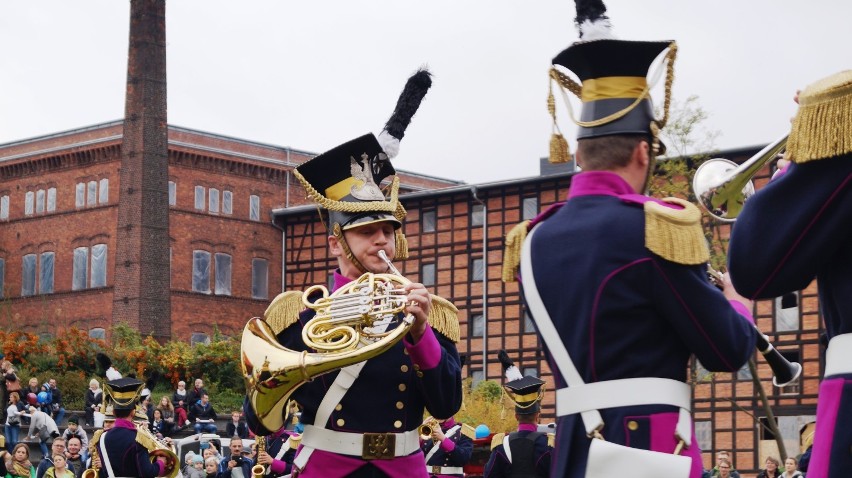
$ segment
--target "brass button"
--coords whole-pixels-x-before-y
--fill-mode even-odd
[[[342,410],[342,404],[337,404],[335,408],[336,411],[338,411]]]
[[[417,371],[416,374],[418,378],[422,378],[423,376],[423,372],[419,371]]]
[[[341,426],[340,427],[344,426],[345,422],[344,419],[338,419],[336,422],[337,426]]]
[[[402,409],[404,408],[404,403],[402,401],[398,401],[397,403],[396,401],[396,408],[401,410]]]
[[[405,391],[407,387],[406,388],[406,384],[402,383],[400,383],[398,389],[399,387],[399,391]]]
[[[638,423],[636,421],[632,420],[628,422],[628,429],[632,431],[636,431],[639,427]]]
[[[405,355],[409,355],[409,353],[407,349],[405,349],[403,350]]]
[[[400,370],[403,372],[408,372],[409,368],[407,365],[403,364],[402,366],[401,364]]]
[[[398,429],[402,427],[402,422],[399,420],[398,420],[394,422],[394,427]]]

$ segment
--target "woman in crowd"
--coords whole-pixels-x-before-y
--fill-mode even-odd
[[[189,407],[187,403],[187,398],[186,383],[183,381],[179,381],[176,390],[173,395],[172,401],[176,422],[178,427],[182,427],[188,424],[187,415],[187,411]]]
[[[27,444],[23,443],[18,443],[14,448],[11,455],[7,455],[7,459],[5,464],[8,472],[7,478],[35,478],[36,470],[29,459],[29,448]]]
[[[772,456],[768,456],[765,462],[765,469],[760,471],[756,478],[777,478],[781,476],[780,465],[780,461]]]
[[[92,379],[89,383],[89,388],[85,395],[85,425],[90,427],[94,426],[94,415],[95,411],[99,411],[99,408],[102,402],[102,391],[100,388],[98,380]]]
[[[21,425],[20,418],[21,411],[18,406],[19,398],[18,392],[12,392],[9,394],[10,404],[6,411],[7,416],[5,426],[5,431],[6,449],[12,449],[17,444]]]
[[[159,439],[163,439],[165,435],[164,431],[165,429],[165,423],[162,417],[162,413],[160,408],[155,408],[150,423],[150,429],[151,433],[155,435]]]
[[[44,478],[75,478],[75,473],[68,469],[65,454],[57,453],[52,456],[53,466],[48,468],[44,474]]]
[[[205,460],[205,468],[206,476],[203,478],[216,478],[218,471],[218,463],[214,458],[210,457]]]
[[[788,457],[785,461],[785,472],[780,475],[781,477],[786,478],[801,478],[804,476],[801,472],[797,470],[797,460],[792,457]]]

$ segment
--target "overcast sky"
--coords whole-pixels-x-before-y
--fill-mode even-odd
[[[279,1],[267,0],[168,0],[167,9],[169,124],[318,153],[367,132],[379,133],[407,77],[420,65],[428,65],[434,74],[434,84],[403,140],[395,166],[408,171],[477,183],[538,175],[538,158],[547,155],[551,123],[546,112],[547,72],[552,57],[577,39],[573,2],[562,0],[431,0],[418,2],[398,0]],[[767,143],[784,133],[796,108],[792,100],[795,90],[832,73],[852,67],[852,1],[730,0],[702,1],[668,0],[605,0],[618,38],[636,40],[677,39],[679,46],[673,94],[678,101],[697,94],[702,107],[710,113],[705,129],[720,132],[716,148],[734,148]],[[0,144],[117,119],[123,117],[129,14],[128,0],[1,0],[0,9]],[[563,131],[572,138],[576,132],[561,109]]]

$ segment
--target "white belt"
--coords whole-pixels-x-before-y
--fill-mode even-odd
[[[303,446],[344,455],[359,456],[365,459],[387,459],[409,455],[420,450],[419,433],[418,429],[400,433],[356,433],[342,432],[321,428],[311,425],[306,425],[301,442]]]
[[[688,385],[677,380],[649,377],[642,378],[620,379],[589,383],[562,388],[556,391],[556,406],[557,416],[562,416],[594,410],[629,406],[650,405],[671,405],[689,411],[691,407],[691,391]]]
[[[825,377],[842,374],[852,373],[852,333],[848,333],[833,337],[830,341],[826,354]]]
[[[432,466],[427,465],[426,468],[427,473],[435,475],[449,475],[453,474],[462,475],[464,472],[463,467]]]

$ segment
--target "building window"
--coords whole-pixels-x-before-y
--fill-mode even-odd
[[[72,290],[80,290],[86,288],[88,279],[88,247],[79,247],[74,249],[73,261],[72,284]]]
[[[523,333],[536,333],[537,331],[535,324],[527,310],[524,310],[524,326]]]
[[[436,232],[436,210],[428,210],[423,212],[421,218],[421,224],[422,232]]]
[[[697,419],[694,423],[694,429],[699,448],[703,450],[712,450],[712,422],[708,420],[698,421]]]
[[[482,226],[484,222],[484,205],[480,204],[474,204],[472,209],[471,218],[471,226]]]
[[[472,317],[471,322],[471,337],[480,338],[484,336],[484,318],[482,314],[477,314]]]
[[[421,282],[426,286],[434,286],[436,278],[435,275],[435,264],[423,264],[421,268]]]
[[[56,209],[56,188],[54,187],[47,190],[47,201],[46,208],[47,212],[54,212]]]
[[[256,299],[268,299],[268,263],[267,259],[255,258],[252,261],[252,297]]]
[[[538,368],[536,367],[524,367],[522,370],[522,375],[525,376],[534,377],[538,378]]]
[[[99,182],[99,191],[98,204],[107,204],[109,201],[109,182],[108,178],[102,178]]]
[[[106,286],[107,258],[107,244],[97,244],[91,247],[91,254],[88,247],[79,247],[74,250],[72,282],[72,290],[81,290],[89,287],[93,288]],[[91,263],[88,261],[91,256]]]
[[[211,255],[209,252],[201,250],[194,250],[193,256],[192,290],[196,292],[210,293],[210,267]]]
[[[232,192],[225,189],[222,193],[222,213],[228,215],[232,214]]]
[[[107,268],[107,244],[95,244],[91,250],[91,279],[90,286],[93,288],[106,286]]]
[[[231,256],[223,253],[215,253],[215,294],[220,295],[231,295]]]
[[[737,380],[747,381],[751,381],[753,377],[747,361],[737,372]]]
[[[105,333],[105,329],[103,328],[97,327],[89,330],[89,338],[94,339],[105,340],[106,338]]]
[[[0,298],[5,297],[5,259],[0,258]]]
[[[28,254],[23,256],[22,265],[22,287],[21,296],[30,296],[35,294],[36,274],[36,264],[37,260],[35,254]]]
[[[85,206],[85,192],[86,190],[85,183],[76,183],[75,196],[75,207],[80,208]]]
[[[703,366],[697,358],[695,361],[695,382],[702,382],[712,380],[713,374]]]
[[[36,200],[35,213],[44,213],[45,209],[45,192],[42,188],[36,191]]]
[[[202,186],[195,186],[195,192],[194,205],[195,209],[203,211],[205,208],[205,188]]]
[[[775,311],[775,331],[779,332],[798,331],[800,319],[799,316],[800,309],[799,306],[800,292],[790,292],[774,299]]]
[[[250,195],[250,220],[259,221],[260,219],[260,197],[256,195]]]
[[[483,379],[484,381],[484,374],[482,370],[475,370],[471,372],[472,382],[472,387],[475,388]]]
[[[205,333],[193,332],[191,336],[190,341],[191,346],[200,345],[198,344],[209,345],[210,343],[209,336]]]
[[[169,205],[171,206],[175,206],[176,204],[176,183],[173,181],[169,181],[168,185],[169,189]]]
[[[54,292],[54,264],[55,252],[43,252],[40,256],[39,293],[44,294]]]
[[[215,188],[209,188],[209,195],[208,208],[210,213],[215,214],[219,214],[219,190]]]
[[[96,205],[97,201],[97,195],[98,185],[97,181],[92,180],[87,183],[87,189],[86,206],[92,206]]]
[[[25,215],[32,215],[34,211],[34,207],[35,195],[33,191],[27,191],[25,195]]]
[[[483,262],[484,262],[482,258],[472,260],[472,280],[477,280],[481,281],[484,277],[484,271]]]
[[[539,203],[537,197],[532,197],[528,198],[524,198],[522,202],[522,220],[528,220],[532,219],[538,215],[539,209]]]
[[[0,220],[7,220],[9,217],[9,195],[5,195],[0,198]]]

